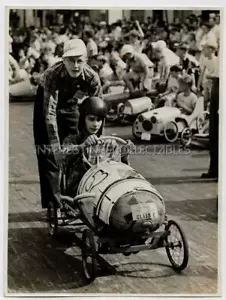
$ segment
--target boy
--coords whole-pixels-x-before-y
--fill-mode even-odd
[[[165,92],[161,94],[159,94],[156,106],[172,106],[175,99],[178,91],[179,89],[179,79],[180,73],[182,70],[181,66],[179,65],[175,65],[170,68],[170,73],[169,77],[167,81],[167,87]]]
[[[191,76],[187,74],[185,74],[179,79],[180,91],[176,99],[176,106],[181,109],[182,114],[187,115],[187,116],[192,114],[195,108],[196,103],[198,99],[196,95],[192,91],[192,81],[193,81]]]
[[[152,86],[153,71],[154,65],[144,53],[136,53],[131,45],[124,45],[121,50],[121,56],[123,60],[127,63],[126,69],[126,73],[123,77],[126,86],[132,94],[135,90],[135,85],[139,84],[140,82],[140,89],[143,90],[150,90]]]

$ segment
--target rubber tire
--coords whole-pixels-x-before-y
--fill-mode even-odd
[[[191,130],[190,131],[192,130],[188,127],[187,127],[185,128],[184,128],[181,134],[181,136],[180,141],[181,139],[181,144],[185,147],[189,147],[192,141],[192,135],[190,138],[188,142],[186,144],[183,138],[184,135],[187,130]]]
[[[187,240],[183,230],[182,229],[178,223],[170,219],[166,225],[165,230],[170,230],[170,226],[173,225],[177,228],[180,233],[181,236],[184,249],[184,257],[182,263],[179,265],[176,263],[171,255],[169,247],[165,246],[167,255],[170,262],[174,270],[179,272],[186,268],[188,263],[189,257],[189,248]],[[166,238],[166,242],[168,242],[168,235]]]
[[[96,244],[94,240],[94,236],[93,232],[89,229],[85,229],[83,232],[82,237],[83,244],[82,253],[82,261],[84,274],[86,279],[88,283],[90,283],[94,281],[97,275],[97,251]],[[91,263],[91,272],[89,272],[89,270],[87,267],[87,244],[86,242],[88,238],[89,242],[89,243],[91,247],[92,262]]]
[[[196,122],[196,126],[199,134],[200,132],[201,134],[202,128],[200,131],[199,126],[199,120],[201,117],[202,116],[206,114],[206,115],[210,116],[210,113],[208,111],[204,111],[197,117]]]
[[[171,122],[166,123],[164,127],[164,135],[165,139],[169,142],[172,143],[176,141],[177,141],[179,135],[177,123],[173,121],[169,121]],[[175,127],[177,131],[176,137],[173,139],[172,140],[168,139],[167,135],[166,134],[166,128],[167,124],[169,124],[170,123],[174,124]]]
[[[56,236],[58,232],[58,226],[57,209],[55,203],[51,202],[49,202],[47,210],[47,214],[48,230],[49,235],[52,237]],[[53,216],[53,222],[51,222],[51,216]]]

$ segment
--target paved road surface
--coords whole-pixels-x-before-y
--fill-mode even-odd
[[[208,294],[217,293],[218,261],[217,251],[218,247],[218,229],[216,209],[217,182],[199,179],[200,174],[207,170],[209,160],[207,151],[192,151],[191,153],[179,152],[179,145],[173,148],[160,143],[156,146],[150,146],[149,154],[143,155],[137,154],[131,156],[131,164],[158,188],[160,192],[166,199],[166,207],[169,217],[179,221],[186,233],[190,248],[190,259],[188,268],[181,274],[175,273],[171,267],[164,250],[148,251],[126,257],[120,254],[116,255],[104,255],[100,261],[102,269],[98,273],[98,277],[92,284],[87,285],[82,275],[81,252],[75,242],[79,243],[79,239],[75,238],[71,229],[62,229],[57,239],[52,239],[47,235],[46,224],[46,216],[40,205],[37,165],[33,144],[32,129],[32,121],[33,103],[11,103],[9,111],[10,115],[9,154],[9,215],[8,238],[8,293],[76,293],[153,294]],[[105,133],[115,133],[125,138],[131,138],[131,127],[108,127]],[[79,236],[82,229],[78,229],[77,234]]]

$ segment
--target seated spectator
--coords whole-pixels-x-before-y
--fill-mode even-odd
[[[189,33],[187,41],[188,47],[189,45],[188,53],[194,56],[195,56],[198,49],[197,46],[195,35],[195,33],[191,33],[193,32]]]
[[[188,25],[184,23],[183,25],[182,23],[182,28],[180,33],[181,37],[181,42],[187,42],[187,40],[189,37],[189,29]]]
[[[144,90],[149,90],[152,88],[152,84],[153,72],[154,65],[148,58],[144,53],[136,53],[131,45],[124,45],[121,50],[121,56],[124,61],[126,61],[127,65],[126,69],[126,73],[123,77],[123,81],[124,80],[126,85],[131,93],[135,91],[135,86],[140,85],[139,89]]]
[[[93,38],[94,38],[94,34],[93,30],[89,29],[91,30],[86,30],[84,33],[84,34],[83,38],[86,43],[87,48],[87,52],[88,62],[88,64],[94,55],[95,57],[98,53],[98,50],[97,45]]]
[[[109,81],[113,80],[113,77],[114,73],[110,66],[106,57],[102,55],[101,55],[97,57],[99,68],[99,76],[101,80],[102,85],[104,86],[107,81]],[[105,93],[104,89],[103,92]]]
[[[196,89],[196,85],[199,69],[199,63],[196,59],[195,57],[188,53],[189,46],[185,43],[182,43],[178,45],[176,53],[180,58],[180,65],[182,66],[182,70],[186,73],[192,76],[193,80],[192,90],[195,91]]]
[[[186,74],[187,75],[183,75],[179,80],[179,86],[180,93],[177,95],[176,100],[176,107],[180,108],[183,115],[191,115],[195,109],[196,103],[198,99],[196,94],[192,92],[191,87],[192,89],[192,78],[191,76]]]
[[[178,27],[175,27],[171,29],[169,35],[169,48],[172,50],[174,50],[174,47],[175,43],[180,43],[181,40],[180,31]]]
[[[29,68],[29,60],[27,59],[27,55],[25,55],[25,53],[24,49],[19,49],[19,54],[18,52],[19,58],[19,65],[20,69],[28,70]]]
[[[173,106],[173,101],[175,100],[177,93],[179,90],[179,77],[182,70],[181,66],[179,65],[175,65],[170,68],[170,73],[169,77],[167,81],[167,87],[165,92],[158,95],[158,99],[156,103],[155,104],[156,107],[167,106]]]
[[[66,43],[65,42],[69,39],[66,33],[66,29],[64,26],[62,29],[61,27],[59,34],[56,39],[56,44]]]

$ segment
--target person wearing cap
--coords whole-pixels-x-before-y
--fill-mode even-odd
[[[179,78],[179,89],[180,93],[177,95],[176,100],[176,107],[180,108],[181,109],[181,113],[185,115],[191,115],[195,109],[196,103],[198,100],[198,98],[196,94],[192,92],[192,82],[193,80],[191,76],[187,74],[185,74]]]
[[[121,56],[124,61],[126,61],[127,66],[126,67],[126,72],[123,77],[126,86],[132,94],[135,90],[135,85],[140,84],[140,89],[143,90],[149,90],[152,88],[152,84],[153,72],[154,65],[144,53],[136,53],[131,45],[124,45],[121,50]]]
[[[160,86],[165,86],[166,89],[166,83],[170,73],[170,68],[174,65],[179,65],[180,63],[180,58],[174,52],[167,48],[166,42],[162,40],[155,42],[152,43],[152,46],[154,54],[159,61],[158,66],[158,79],[156,82],[156,86],[157,90]]]
[[[203,52],[204,58],[200,64],[201,71],[197,87],[198,90],[201,90],[201,86],[203,88],[205,109],[206,109],[210,100],[211,91],[212,87],[212,81],[207,77],[209,76],[216,73],[217,61],[217,56],[216,58],[215,53],[217,46],[214,39],[213,41],[209,40],[206,43],[203,48]]]
[[[64,138],[70,134],[77,134],[78,118],[79,114],[78,105],[86,96],[95,96],[102,97],[102,90],[100,80],[98,74],[93,71],[87,64],[87,50],[83,41],[79,39],[73,39],[68,41],[64,45],[63,60],[58,62],[48,69],[42,74],[39,87],[38,87],[36,100],[34,106],[33,129],[35,143],[38,162],[41,192],[41,203],[43,208],[47,208],[49,201],[53,201],[57,206],[61,206],[60,197],[60,188],[59,181],[60,171],[62,164],[62,156],[60,147]]]

